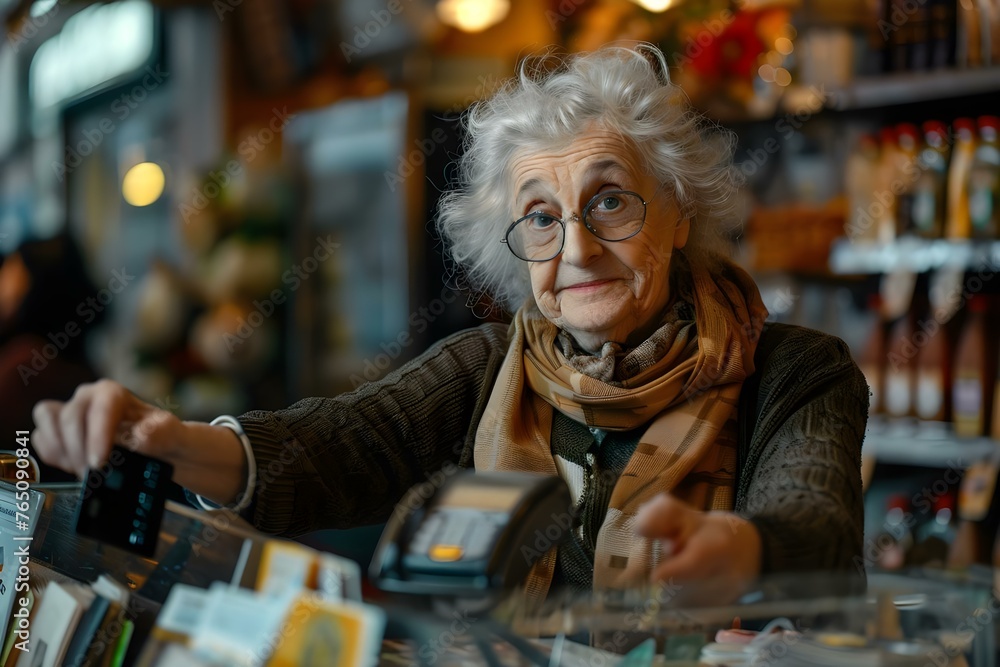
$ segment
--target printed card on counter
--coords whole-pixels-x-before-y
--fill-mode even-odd
[[[184,584],[175,584],[171,589],[169,595],[160,611],[152,632],[153,637],[162,641],[188,645],[202,621],[209,598],[208,590]]]
[[[256,588],[265,595],[280,594],[296,590],[315,590],[326,599],[334,601],[343,600],[361,601],[361,573],[359,565],[353,561],[327,553],[321,553],[295,543],[276,540],[270,540],[264,546],[258,573]]]
[[[281,641],[275,643],[276,647],[266,667],[299,667],[303,665],[336,665],[344,667],[365,667],[374,663],[378,655],[385,627],[385,616],[383,611],[375,606],[351,602],[333,602],[313,593],[306,593],[296,599],[282,628]]]
[[[283,623],[299,591],[284,596],[274,595],[266,596],[252,590],[240,588],[217,582],[209,588],[206,604],[196,631],[191,638],[191,647],[196,653],[212,656],[234,667],[253,667],[263,663],[271,653],[276,638],[280,637]]]

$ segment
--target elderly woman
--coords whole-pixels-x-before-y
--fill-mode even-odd
[[[863,536],[859,453],[867,416],[867,387],[842,341],[811,330],[765,325],[766,310],[751,277],[725,258],[721,238],[732,222],[736,188],[729,136],[712,136],[667,77],[663,55],[653,47],[611,48],[570,58],[553,69],[522,67],[519,77],[467,115],[468,142],[457,186],[442,202],[438,224],[456,262],[474,282],[514,312],[511,326],[488,324],[452,335],[386,378],[335,398],[309,398],[278,412],[251,412],[217,425],[180,421],[108,381],[82,386],[68,403],[44,402],[37,405],[34,442],[43,459],[80,473],[103,462],[117,440],[175,465],[174,481],[213,501],[232,504],[262,531],[289,534],[384,521],[407,488],[449,464],[484,470],[536,471],[564,477],[579,504],[574,539],[536,562],[528,581],[528,593],[542,598],[555,582],[581,588],[616,588],[652,580],[705,581],[727,596],[763,571],[853,569]]]

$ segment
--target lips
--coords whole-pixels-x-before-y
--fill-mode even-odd
[[[581,290],[597,288],[601,286],[606,285],[612,282],[612,279],[602,279],[598,280],[589,281],[573,284],[562,289],[562,291],[569,290]]]

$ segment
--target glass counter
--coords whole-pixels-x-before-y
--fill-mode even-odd
[[[866,590],[849,595],[851,579],[822,574],[767,578],[733,605],[707,605],[692,600],[696,587],[668,586],[616,593],[552,595],[542,608],[528,613],[513,597],[492,609],[477,600],[449,601],[373,593],[366,600],[385,611],[385,635],[379,660],[380,665],[418,664],[440,666],[456,664],[509,665],[639,664],[690,665],[915,665],[987,667],[996,664],[997,603],[992,596],[992,573],[986,570],[952,574],[937,571],[868,575]],[[102,573],[124,583],[133,593],[134,606],[129,611],[136,627],[124,664],[159,664],[143,649],[170,590],[177,584],[206,588],[218,581],[254,589],[265,545],[272,540],[229,513],[201,511],[168,501],[154,557],[144,558],[75,534],[74,528],[80,485],[37,485],[46,496],[30,554],[33,584],[65,580],[92,582]],[[713,643],[721,629],[732,635],[735,618],[743,630],[760,630],[776,619],[784,619],[772,638],[757,636],[756,657],[727,655]],[[637,650],[630,663],[620,655]],[[639,655],[652,646],[651,656]]]

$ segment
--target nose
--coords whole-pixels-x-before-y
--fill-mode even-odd
[[[572,215],[565,224],[565,236],[562,254],[562,261],[575,266],[586,266],[598,258],[603,252],[603,246],[598,238],[588,230],[578,215]]]

